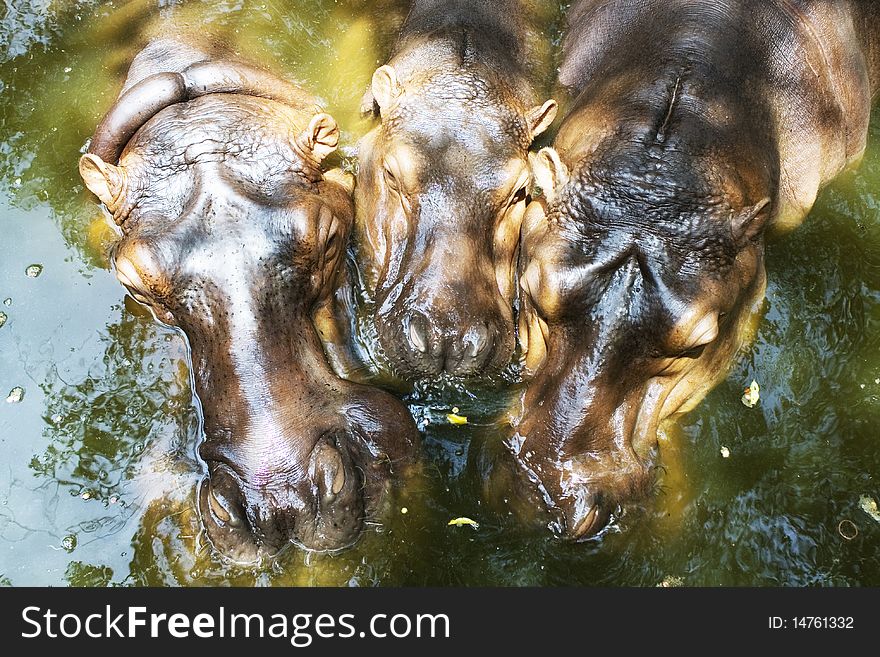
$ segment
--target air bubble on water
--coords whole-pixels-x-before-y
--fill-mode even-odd
[[[61,542],[61,546],[66,552],[70,553],[76,548],[77,544],[77,538],[75,534],[71,534],[64,537]]]
[[[108,500],[110,504],[116,504],[119,500],[119,499],[116,495],[112,495]]]
[[[43,266],[39,264],[31,264],[26,268],[25,272],[28,277],[32,278],[36,278],[41,274],[43,270]]]
[[[18,403],[22,401],[25,394],[25,390],[20,386],[15,386],[9,393],[6,399],[6,403]]]
[[[5,300],[4,298],[3,304],[8,307],[10,307],[12,304],[12,298],[6,298]]]
[[[52,422],[56,425],[59,425],[63,420],[63,416],[59,414],[56,414],[51,417]]]
[[[8,317],[5,313],[1,312],[0,313],[0,329],[7,322],[8,318]]]
[[[109,475],[107,471],[102,469],[99,473],[99,478],[103,480],[107,479]]]
[[[16,178],[13,184],[14,188],[15,186],[16,188],[21,186],[21,178],[19,177],[20,178]]]
[[[68,67],[70,66],[66,67],[65,66],[64,71],[65,73],[69,73],[73,70],[72,67]]]
[[[92,495],[90,491],[87,490],[82,492],[80,496],[82,500],[87,500],[91,499]]]

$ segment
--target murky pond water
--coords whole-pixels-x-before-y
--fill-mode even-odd
[[[480,505],[480,475],[469,456],[471,445],[495,439],[498,413],[516,391],[493,392],[484,385],[407,396],[424,436],[425,481],[407,492],[389,522],[371,529],[354,548],[333,556],[290,551],[268,570],[238,570],[213,558],[201,533],[193,506],[194,485],[202,470],[194,451],[201,431],[191,392],[185,343],[128,298],[107,268],[106,251],[115,236],[80,182],[75,166],[82,146],[117,92],[129,62],[148,37],[168,26],[212,32],[227,46],[313,88],[344,128],[345,155],[368,126],[357,116],[358,101],[375,66],[384,59],[403,14],[402,1],[173,0],[29,0],[7,4],[0,21],[0,303],[0,428],[0,582],[13,585],[196,584],[515,585],[880,585],[880,525],[859,505],[862,496],[880,499],[880,119],[875,121],[864,165],[826,190],[802,229],[768,245],[769,289],[757,340],[738,360],[729,378],[662,441],[658,495],[641,513],[629,513],[600,539],[576,546],[524,528]],[[739,403],[743,389],[754,377],[761,385],[761,402],[752,410]],[[444,415],[455,405],[471,420],[465,427],[446,424]],[[478,520],[480,528],[446,526],[458,515]]]

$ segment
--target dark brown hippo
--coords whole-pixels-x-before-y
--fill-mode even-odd
[[[311,316],[339,285],[340,262],[354,217],[349,190],[342,177],[322,173],[321,162],[337,145],[338,127],[309,94],[250,65],[218,59],[176,41],[162,40],[151,43],[134,61],[122,93],[99,127],[79,165],[85,184],[108,208],[124,234],[113,251],[116,275],[138,301],[150,307],[160,321],[180,327],[191,347],[195,388],[203,410],[205,438],[199,449],[209,471],[199,490],[200,512],[210,540],[221,552],[238,561],[253,561],[276,553],[290,543],[317,550],[338,549],[356,541],[365,518],[379,509],[389,483],[413,460],[418,438],[414,423],[401,403],[384,392],[338,379],[328,364]]]
[[[375,323],[381,347],[394,369],[405,378],[424,378],[445,373],[464,377],[498,369],[509,362],[515,345],[513,311],[517,246],[530,178],[527,155],[530,144],[554,119],[557,105],[552,99],[540,104],[533,81],[549,74],[549,38],[542,38],[535,3],[522,0],[415,0],[389,62],[375,71],[364,107],[381,115],[381,124],[364,137],[359,146],[356,236],[359,264],[376,308]]]
[[[650,492],[660,423],[692,408],[726,374],[765,291],[764,231],[795,227],[809,211],[820,188],[864,153],[872,98],[880,82],[880,2],[800,0],[637,0],[617,2],[582,0],[571,7],[560,79],[575,99],[551,148],[541,150],[535,158],[535,177],[545,196],[531,204],[524,221],[521,285],[524,295],[520,337],[533,377],[525,391],[506,445],[515,465],[498,468],[495,493],[513,485],[527,505],[547,507],[560,534],[577,539],[595,534],[619,505]]]

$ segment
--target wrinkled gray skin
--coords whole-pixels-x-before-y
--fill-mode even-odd
[[[240,63],[217,60],[176,40],[152,42],[134,61],[122,95],[98,129],[79,167],[87,186],[106,204],[124,235],[113,251],[116,274],[136,299],[149,306],[160,321],[180,327],[191,345],[195,387],[203,409],[205,438],[199,449],[209,471],[199,490],[199,511],[212,544],[235,561],[252,562],[275,554],[290,543],[317,550],[342,548],[357,540],[365,518],[376,512],[393,477],[411,462],[417,445],[417,430],[403,405],[382,391],[340,380],[328,365],[311,315],[329,301],[340,282],[340,263],[353,217],[349,188],[321,170],[320,161],[335,148],[339,132],[331,117],[319,111],[312,96],[255,68]]]
[[[573,538],[588,537],[601,529],[619,505],[644,496],[652,488],[658,429],[663,421],[692,408],[726,374],[765,292],[763,236],[766,228],[787,229],[798,225],[809,211],[820,188],[864,153],[872,99],[880,77],[880,2],[800,0],[627,0],[616,2],[582,0],[571,7],[559,80],[575,98],[552,147],[539,152],[533,170],[545,197],[531,204],[523,225],[521,338],[532,378],[514,415],[507,466],[496,469],[492,493],[508,495],[512,487],[522,508],[547,508],[556,531]]]
[[[557,112],[554,100],[541,104],[531,81],[549,74],[549,39],[541,33],[530,2],[519,0],[415,0],[389,63],[375,71],[364,109],[377,112],[382,120],[359,144],[356,238],[359,265],[376,307],[375,322],[381,346],[397,373],[410,380],[445,374],[469,376],[498,370],[510,361],[514,345],[515,267],[520,228],[530,177],[527,154],[531,141],[548,127]]]

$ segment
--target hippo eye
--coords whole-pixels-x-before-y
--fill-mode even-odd
[[[386,179],[386,183],[395,191],[399,192],[400,190],[397,178],[387,165],[384,168],[384,174]]]
[[[526,200],[528,193],[528,186],[524,185],[518,190],[514,194],[511,200],[511,205],[516,205]]]
[[[397,178],[387,165],[384,168],[384,173],[387,186],[397,195],[400,200],[402,206],[406,212],[411,212],[411,207],[410,202],[403,190]]]
[[[684,358],[695,359],[701,356],[706,346],[707,345],[703,344],[691,348],[686,350],[679,353],[674,357],[678,358]]]

